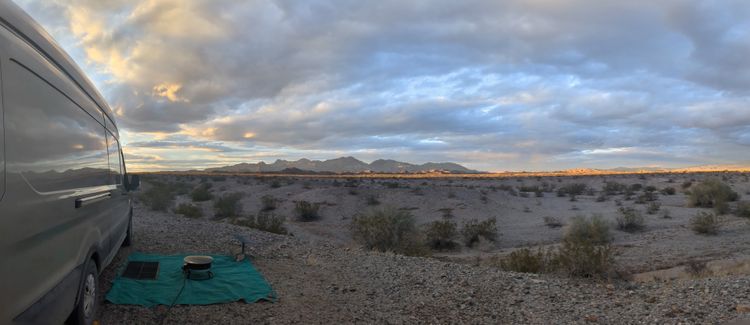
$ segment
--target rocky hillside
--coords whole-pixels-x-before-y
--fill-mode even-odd
[[[206,171],[229,172],[281,172],[285,170],[297,170],[315,172],[350,173],[372,172],[375,173],[415,173],[435,171],[439,171],[455,173],[477,173],[477,171],[469,169],[456,163],[434,163],[430,162],[423,164],[414,164],[392,160],[378,159],[369,164],[352,157],[341,157],[333,159],[320,161],[316,160],[302,159],[294,161],[278,160],[270,164],[264,162],[254,163],[241,163],[236,165],[206,169]]]

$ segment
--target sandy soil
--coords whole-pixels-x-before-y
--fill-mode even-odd
[[[475,250],[464,247],[457,251],[440,254],[457,262],[465,259],[475,261],[478,256],[483,259],[504,255],[515,248],[558,243],[564,233],[564,228],[548,228],[542,219],[547,216],[555,217],[565,223],[574,216],[598,214],[614,223],[619,211],[617,203],[640,210],[646,218],[646,231],[634,233],[615,231],[613,245],[617,248],[620,270],[633,273],[650,271],[678,266],[692,259],[708,260],[744,257],[750,247],[750,227],[745,219],[726,214],[721,232],[718,236],[702,236],[694,234],[688,227],[690,218],[703,209],[687,207],[687,197],[683,192],[682,183],[690,181],[696,183],[704,179],[723,176],[715,174],[670,174],[664,175],[628,175],[506,178],[496,179],[437,178],[423,179],[363,179],[355,180],[320,178],[261,178],[237,176],[206,178],[214,183],[213,190],[215,195],[232,192],[243,192],[242,204],[245,214],[253,214],[260,210],[262,196],[269,195],[279,199],[281,203],[275,213],[287,217],[288,227],[295,236],[309,240],[324,239],[348,246],[354,246],[348,227],[352,216],[370,209],[387,206],[409,210],[420,224],[443,219],[446,212],[459,226],[466,220],[496,217],[500,239],[493,246]],[[636,191],[631,200],[626,200],[624,194],[608,196],[606,201],[597,202],[604,184],[609,181],[630,185],[654,186],[658,191],[668,187],[677,189],[674,195],[657,194],[661,210],[652,215],[646,213],[647,204],[635,204],[635,198],[643,191]],[[322,218],[315,222],[295,222],[294,203],[303,200],[321,204],[320,213]],[[573,203],[569,197],[557,197],[555,190],[572,183],[582,183],[594,190],[590,195],[579,195]],[[744,174],[726,174],[725,178],[735,191],[746,196],[750,191],[750,182]],[[554,189],[538,198],[532,191],[523,195],[518,188],[544,185]],[[179,176],[159,176],[196,185],[201,181],[201,177]],[[206,216],[213,216],[212,202],[200,203]],[[372,195],[381,203],[375,207],[366,203]],[[662,217],[664,209],[669,211],[670,219]],[[516,194],[503,189],[513,187]],[[271,186],[275,181],[280,187]],[[186,196],[180,200],[190,201]]]

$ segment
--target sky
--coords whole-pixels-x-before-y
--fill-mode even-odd
[[[326,159],[349,155],[367,161],[385,157],[415,163],[452,161],[485,171],[658,166],[681,167],[709,164],[748,164],[750,160],[750,1],[661,0],[657,1],[609,0],[365,1],[93,0],[20,0],[16,2],[45,27],[91,78],[116,113],[129,170],[183,170],[280,159]]]

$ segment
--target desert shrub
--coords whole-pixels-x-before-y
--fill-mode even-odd
[[[558,189],[558,196],[563,196],[567,195],[572,196],[584,195],[587,189],[588,188],[586,184],[580,183],[570,183],[572,184],[567,184],[563,186]]]
[[[668,209],[665,208],[661,210],[661,214],[662,218],[666,219],[670,219],[672,218],[671,213],[672,212]]]
[[[535,196],[539,198],[544,197],[544,192],[540,190],[539,190],[535,192]]]
[[[628,188],[629,191],[634,192],[641,191],[639,190],[643,189],[643,185],[639,183],[634,183],[636,184],[631,184]]]
[[[275,179],[270,183],[270,187],[273,188],[280,188],[282,186],[281,182],[277,179]]]
[[[186,203],[182,203],[177,206],[174,210],[175,213],[183,215],[190,218],[198,218],[202,217],[202,210],[198,207],[192,204]]]
[[[692,185],[692,181],[686,181],[681,184],[681,188],[684,190],[690,188]]]
[[[426,242],[431,248],[440,250],[445,249],[451,249],[455,248],[457,244],[454,240],[458,234],[456,223],[448,220],[437,220],[439,221],[434,221],[428,224],[425,231]]]
[[[509,271],[536,273],[547,272],[558,272],[569,276],[584,277],[599,277],[608,275],[613,269],[614,260],[612,250],[608,244],[610,237],[607,223],[599,216],[594,215],[590,219],[580,216],[573,219],[560,247],[555,250],[551,249],[544,251],[541,247],[535,252],[527,248],[514,251],[500,262],[500,267]]]
[[[151,209],[157,211],[167,211],[172,206],[176,193],[175,187],[170,184],[154,181],[149,183],[150,187],[142,193],[139,197],[142,202]]]
[[[206,183],[200,185],[194,189],[193,190],[190,194],[192,199],[192,201],[197,202],[208,201],[212,199],[213,197],[212,193],[209,190],[210,186],[206,186],[206,184],[212,184],[210,183]]]
[[[242,209],[240,202],[242,195],[241,193],[229,193],[223,195],[219,197],[214,200],[214,205],[215,217],[220,219],[233,217],[237,217],[240,213]]]
[[[609,181],[610,182],[606,182],[602,190],[602,191],[608,195],[615,195],[623,193],[627,188],[625,184]]]
[[[618,230],[625,231],[630,233],[639,231],[645,228],[645,221],[643,215],[639,211],[634,208],[630,207],[620,207],[618,210],[619,214],[616,219],[617,226]]]
[[[303,200],[303,201],[296,202],[295,207],[295,212],[299,221],[303,221],[305,222],[317,220],[320,218],[319,211],[320,203],[312,203]]]
[[[399,188],[399,183],[397,182],[384,182],[383,184],[389,189],[395,189]]]
[[[454,191],[450,190],[447,195],[448,198],[456,198],[456,195]]]
[[[550,228],[558,228],[563,226],[563,223],[559,219],[554,217],[547,216],[543,218],[544,222],[545,225]]]
[[[584,277],[601,277],[607,275],[612,271],[614,262],[612,248],[607,244],[602,245],[591,241],[568,240],[564,240],[551,263],[554,265],[554,269],[569,276]]]
[[[734,214],[739,217],[748,218],[750,218],[750,202],[739,202],[736,209],[735,210]]]
[[[535,185],[531,186],[522,185],[517,187],[519,192],[535,192],[539,191],[539,186]]]
[[[592,215],[591,219],[583,216],[577,216],[572,219],[568,227],[563,241],[578,242],[588,242],[594,244],[607,244],[611,239],[609,228],[609,224],[599,215]]]
[[[546,251],[539,247],[536,251],[528,248],[521,248],[512,252],[500,261],[500,266],[503,270],[507,271],[527,273],[542,273],[552,271],[553,263],[550,262],[555,258],[553,251]]]
[[[661,193],[665,195],[672,195],[676,194],[676,189],[673,187],[665,187],[665,188],[661,190]]]
[[[529,193],[527,192],[520,192],[518,195],[523,198],[529,198]]]
[[[366,199],[366,204],[370,206],[378,205],[381,203],[376,195],[368,195]]]
[[[651,215],[655,214],[659,212],[661,208],[661,204],[658,202],[651,202],[647,207],[646,212],[647,214],[651,214]]]
[[[348,192],[349,195],[355,196],[359,194],[357,190],[353,188],[351,189],[349,189]]]
[[[697,234],[710,235],[715,235],[718,233],[720,226],[720,222],[719,217],[712,213],[705,212],[701,211],[692,218],[690,222],[691,229]]]
[[[740,196],[735,192],[726,184],[718,180],[713,179],[704,181],[692,187],[688,200],[688,205],[692,207],[697,207],[714,208],[718,214],[725,214],[728,210],[728,202],[736,201]]]
[[[480,236],[489,241],[495,242],[497,239],[496,218],[489,218],[481,222],[476,219],[474,219],[464,222],[461,232],[466,246],[471,247],[480,240]]]
[[[251,216],[246,219],[234,219],[231,223],[238,225],[273,233],[280,234],[284,235],[288,233],[286,228],[284,227],[285,217],[269,213],[261,213],[256,216]]]
[[[427,254],[425,245],[421,242],[421,238],[416,227],[414,217],[408,211],[391,208],[384,208],[372,210],[360,215],[355,216],[352,220],[351,225],[352,235],[354,239],[362,244],[365,248],[380,251],[391,251],[399,254],[420,256]]]
[[[260,198],[261,204],[261,211],[270,211],[275,210],[278,206],[278,199],[270,195],[265,195]]]
[[[603,193],[598,196],[597,197],[595,201],[598,202],[604,202],[608,200],[608,196],[604,193]]]

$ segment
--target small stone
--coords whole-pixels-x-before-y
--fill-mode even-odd
[[[736,311],[742,313],[746,313],[750,312],[750,305],[746,305],[740,304],[736,306]]]

